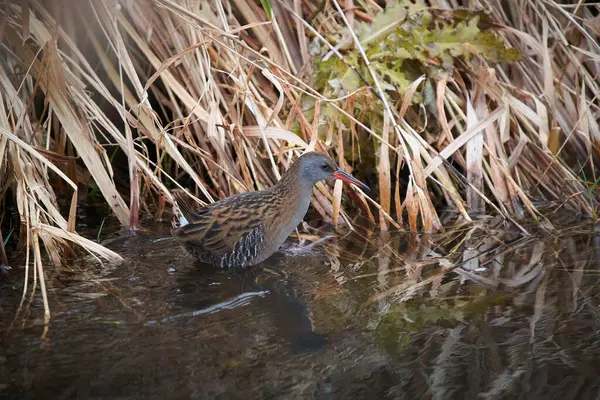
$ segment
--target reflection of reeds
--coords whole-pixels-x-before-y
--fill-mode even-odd
[[[594,251],[597,239],[592,230],[585,246],[581,242],[581,235],[586,234],[587,224],[574,225],[563,228],[560,232],[546,233],[541,232],[532,236],[521,236],[516,232],[501,228],[494,229],[487,225],[457,226],[444,233],[432,235],[418,235],[409,233],[381,234],[374,238],[355,231],[339,243],[328,243],[327,252],[332,274],[340,285],[351,285],[355,282],[376,280],[376,290],[365,299],[365,305],[385,300],[394,303],[402,302],[421,297],[435,297],[452,295],[457,279],[460,283],[473,282],[481,285],[481,290],[519,290],[526,296],[534,292],[539,293],[535,303],[543,304],[544,294],[549,290],[549,277],[562,273],[568,273],[568,279],[574,286],[572,293],[573,299],[578,296],[577,286],[581,283],[584,273],[590,276],[595,270],[592,260],[597,256]],[[587,244],[591,250],[581,253],[581,248],[587,251]],[[583,260],[579,254],[587,254]]]
[[[452,69],[444,70],[437,59],[429,59],[402,94],[390,91],[381,71],[369,63],[367,49],[395,29],[409,29],[411,19],[398,19],[390,29],[376,30],[363,42],[351,33],[359,27],[366,29],[384,12],[374,1],[345,9],[338,0],[323,3],[270,1],[274,18],[269,18],[258,2],[240,0],[182,3],[169,0],[144,0],[133,2],[24,2],[5,5],[0,11],[0,170],[2,199],[9,185],[20,217],[20,238],[34,264],[33,273],[44,287],[40,240],[55,265],[71,241],[111,261],[119,256],[76,235],[76,212],[86,188],[98,189],[122,227],[138,228],[140,208],[148,209],[147,201],[157,200],[159,214],[170,200],[169,188],[193,185],[199,202],[208,202],[242,191],[266,188],[304,149],[329,151],[346,170],[359,166],[359,174],[373,170],[374,199],[352,188],[347,191],[354,203],[383,230],[399,228],[406,220],[411,230],[442,229],[431,194],[438,194],[468,222],[473,214],[487,212],[509,218],[525,215],[541,218],[531,198],[543,196],[570,212],[594,215],[596,196],[585,176],[568,165],[580,165],[593,172],[594,166],[586,162],[597,150],[598,74],[595,20],[587,7],[564,8],[552,2],[530,1],[517,11],[500,8],[495,1],[483,2],[491,17],[482,26],[500,36],[506,46],[520,50],[525,57],[513,64],[494,63],[481,56],[469,61],[457,58]],[[326,57],[340,57],[350,66],[349,51],[355,51],[366,71],[357,90],[329,98],[315,90],[313,73]],[[325,220],[335,224],[351,222],[340,205],[342,191],[339,183],[333,188],[318,184],[312,204]],[[411,18],[420,18],[426,12],[443,21],[454,18],[448,10],[411,5]]]
[[[449,229],[446,233],[423,239],[409,234],[384,235],[376,239],[357,236],[349,237],[337,246],[338,267],[335,275],[342,286],[326,303],[343,313],[347,304],[360,303],[362,312],[356,312],[356,306],[345,312],[347,320],[374,331],[377,342],[396,360],[395,371],[400,381],[392,391],[399,398],[524,398],[594,398],[600,388],[597,359],[600,355],[600,340],[597,334],[599,317],[598,262],[598,235],[587,223],[563,228],[560,233],[541,233],[524,238],[504,230]],[[463,270],[467,241],[477,252],[479,271]],[[447,255],[442,258],[430,258],[436,251]],[[423,266],[420,277],[413,275],[416,267]],[[335,330],[324,322],[316,321],[316,325]],[[341,327],[348,323],[337,315]],[[356,268],[357,260],[369,260]],[[339,247],[354,250],[341,253]],[[323,307],[322,300],[315,308]]]

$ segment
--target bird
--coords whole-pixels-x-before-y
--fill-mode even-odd
[[[239,193],[194,210],[188,201],[188,195],[182,190],[173,191],[175,220],[172,232],[175,239],[189,252],[202,262],[223,268],[247,267],[258,264],[274,254],[303,219],[309,208],[313,188],[317,182],[324,180],[339,180],[353,184],[365,191],[369,190],[368,186],[339,168],[335,162],[324,153],[312,151],[302,154],[282,176],[276,184],[264,190]]]

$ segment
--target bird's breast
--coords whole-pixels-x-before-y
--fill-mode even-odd
[[[310,202],[310,196],[303,196],[303,198],[297,199],[286,204],[284,201],[281,211],[273,218],[270,230],[272,234],[272,240],[271,242],[276,251],[285,241],[295,229],[302,221],[307,213]]]

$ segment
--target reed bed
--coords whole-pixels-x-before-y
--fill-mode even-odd
[[[262,189],[274,183],[299,154],[309,150],[327,151],[344,168],[375,188],[369,195],[351,187],[345,192],[366,217],[381,230],[441,231],[439,209],[453,209],[467,223],[482,215],[498,216],[526,233],[518,221],[530,218],[551,227],[539,208],[553,206],[556,213],[575,213],[595,219],[598,202],[597,177],[600,48],[598,6],[539,0],[504,2],[492,0],[461,1],[287,0],[218,0],[60,1],[3,2],[0,13],[0,208],[17,212],[3,213],[0,225],[0,262],[7,263],[4,246],[9,238],[27,251],[24,298],[39,285],[45,298],[42,248],[53,265],[59,265],[75,244],[106,261],[118,261],[119,255],[77,234],[77,212],[92,192],[100,194],[121,226],[137,230],[144,215],[162,219],[171,200],[170,190],[185,187],[201,205],[242,191]],[[352,227],[352,213],[342,206],[341,182],[331,186],[319,184],[312,205],[326,222]],[[33,288],[27,286],[33,274]]]

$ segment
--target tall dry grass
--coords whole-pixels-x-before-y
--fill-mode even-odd
[[[377,188],[371,196],[351,188],[346,192],[365,215],[383,230],[403,228],[430,231],[444,229],[437,214],[440,207],[455,209],[466,222],[481,214],[498,215],[521,229],[518,219],[545,220],[538,207],[541,198],[561,213],[576,213],[595,218],[597,205],[598,99],[600,56],[598,6],[535,0],[507,3],[495,0],[390,2],[404,13],[386,16],[383,1],[217,0],[61,1],[6,3],[0,8],[0,193],[4,209],[10,196],[18,211],[20,244],[26,248],[26,277],[23,299],[39,285],[45,297],[42,246],[56,266],[72,242],[107,260],[118,260],[118,255],[76,233],[77,210],[88,188],[99,191],[122,227],[138,228],[142,209],[162,214],[171,197],[168,190],[186,185],[201,203],[273,184],[300,153],[309,150],[327,151],[344,167]],[[404,31],[428,14],[441,23],[459,18],[461,6],[488,15],[479,30],[490,33],[508,49],[518,50],[522,56],[518,61],[492,60],[467,41],[453,45],[462,52],[453,56],[450,68],[443,57],[433,57],[418,65],[404,90],[395,92],[379,66],[370,62],[372,44]],[[342,187],[338,182],[333,188],[321,183],[316,189],[312,204],[323,219],[334,224],[352,224],[341,205]],[[315,89],[326,59],[339,58],[358,87],[352,91],[342,87],[333,98]],[[1,227],[12,227],[6,214]],[[27,286],[33,274],[33,288]]]

